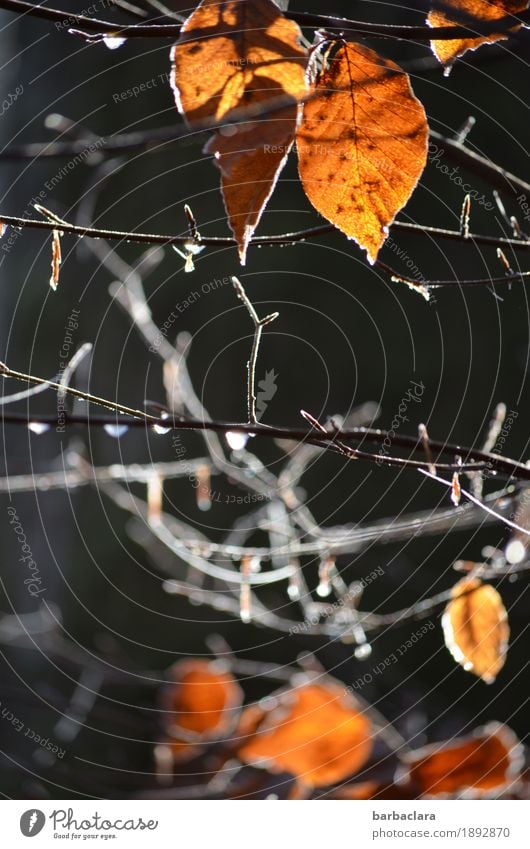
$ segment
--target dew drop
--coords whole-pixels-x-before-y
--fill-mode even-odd
[[[371,655],[372,651],[371,645],[368,643],[363,643],[357,646],[354,650],[354,655],[357,659],[362,660],[367,659]]]
[[[210,510],[212,505],[209,497],[197,497],[197,503],[198,509],[202,511],[202,512],[206,512]]]
[[[28,423],[28,429],[33,433],[37,435],[43,434],[50,430],[50,425],[46,423],[40,422],[35,422]]]
[[[232,450],[236,451],[244,449],[246,445],[248,440],[248,436],[246,433],[238,432],[232,432],[230,431],[226,433],[226,440],[229,446]]]
[[[526,549],[522,541],[516,539],[509,542],[505,550],[506,559],[511,565],[521,563],[526,554]]]
[[[152,428],[155,433],[159,435],[163,435],[169,433],[171,429],[171,427],[167,427],[162,425],[156,424]]]
[[[293,601],[298,601],[301,596],[299,587],[295,583],[290,583],[287,589],[288,597]]]
[[[331,593],[331,588],[329,582],[321,582],[317,587],[316,592],[319,597],[323,598],[328,597]]]
[[[253,556],[250,561],[250,572],[254,574],[261,572],[261,561],[260,557],[256,556]]]
[[[125,43],[126,39],[121,37],[115,36],[104,36],[103,41],[106,47],[112,50],[116,49],[120,47]]]
[[[128,425],[122,425],[104,424],[104,431],[110,436],[114,438],[118,439],[125,434],[129,430]]]

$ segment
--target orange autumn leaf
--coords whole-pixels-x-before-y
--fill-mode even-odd
[[[165,690],[163,697],[163,705],[168,714],[165,718],[165,725],[175,739],[179,740],[179,731],[190,733],[198,740],[216,739],[226,733],[235,723],[242,700],[242,694],[239,686],[232,676],[216,662],[197,659],[180,661],[169,671],[174,681]]]
[[[509,636],[509,628],[506,611],[499,593],[491,586],[483,583],[477,578],[465,578],[456,584],[452,592],[453,597],[446,607],[442,620],[445,642],[454,659],[466,670],[478,676],[487,683],[492,683],[505,663]]]
[[[218,130],[206,145],[205,152],[213,154],[221,173],[222,192],[230,226],[238,244],[241,262],[245,262],[247,247],[275,185],[294,140],[298,109],[297,104],[306,94],[305,68],[306,52],[300,45],[301,32],[297,24],[285,18],[272,0],[237,0],[221,3],[216,0],[203,0],[183,25],[181,38],[172,51],[172,83],[178,108],[189,121],[210,120],[220,122],[243,110],[264,108],[273,101],[281,101],[283,106],[259,118],[257,111],[252,121],[228,125]]]
[[[430,27],[440,27],[464,25],[471,27],[502,20],[508,14],[516,15],[528,8],[528,0],[443,0],[440,9],[433,8],[428,15],[427,21]],[[482,45],[504,39],[519,27],[515,26],[509,30],[470,38],[431,41],[431,48],[441,63],[451,63],[468,50],[474,50]]]
[[[454,796],[463,795],[477,797],[504,789],[519,777],[524,761],[522,747],[512,729],[493,721],[468,736],[451,741],[429,745],[403,757],[397,778],[398,783],[413,787],[419,796]]]
[[[359,770],[367,762],[372,750],[372,728],[369,719],[359,711],[357,704],[339,685],[327,683],[306,685],[280,694],[275,705],[265,717],[251,738],[239,750],[238,755],[244,762],[257,766],[263,766],[274,772],[286,771],[297,777],[307,787],[326,786],[339,781]]]
[[[253,739],[260,726],[268,715],[266,710],[256,704],[252,704],[246,706],[242,711],[236,728],[235,728],[232,741],[234,750],[240,750]]]
[[[408,77],[397,65],[367,48],[357,44],[345,43],[339,48],[315,82],[311,98],[305,103],[297,137],[300,175],[305,193],[317,211],[366,250],[371,263],[375,262],[379,250],[396,215],[408,201],[426,164],[428,127],[423,107],[413,94]]]

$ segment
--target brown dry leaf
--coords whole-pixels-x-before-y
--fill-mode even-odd
[[[251,738],[238,750],[239,757],[244,761],[255,766],[264,766],[275,772],[286,771],[297,777],[307,787],[325,786],[340,781],[358,771],[367,762],[372,750],[372,729],[370,721],[359,709],[356,702],[339,685],[327,683],[323,684],[311,684],[281,693],[273,707],[265,717]]]
[[[427,20],[428,25],[432,27],[442,27],[461,24],[468,25],[472,28],[474,24],[478,25],[499,20],[510,14],[516,15],[528,8],[528,0],[471,0],[444,0],[440,5],[440,9],[433,8],[429,14]],[[449,40],[439,40],[431,41],[431,48],[441,63],[451,63],[468,50],[475,50],[483,44],[491,43],[503,39],[518,29],[517,25],[506,32],[499,32],[472,38]]]
[[[454,659],[466,670],[478,676],[487,683],[492,683],[505,663],[509,636],[509,627],[505,607],[497,590],[488,584],[483,584],[478,578],[465,578],[456,584],[452,592],[453,597],[446,607],[442,620],[445,642]]]
[[[492,722],[466,737],[447,742],[433,744],[422,748],[404,757],[397,777],[398,783],[413,787],[418,796],[455,796],[462,795],[478,797],[502,790],[517,780],[524,764],[524,753],[517,737],[511,729],[497,722]]]
[[[461,490],[459,474],[455,471],[452,478],[451,499],[455,506],[459,506],[461,498]]]
[[[62,234],[59,230],[55,229],[52,232],[52,252],[51,267],[52,271],[49,284],[53,291],[56,291],[59,281],[60,268],[62,260],[60,238]]]
[[[299,102],[308,91],[305,79],[306,52],[300,45],[301,31],[296,23],[286,19],[272,0],[236,0],[220,3],[216,0],[203,0],[183,25],[181,38],[172,51],[172,83],[178,108],[191,121],[230,119],[235,111],[265,107],[272,101],[285,99],[287,105],[251,122],[232,124],[220,129],[206,145],[205,152],[213,154],[221,172],[223,196],[230,226],[237,241],[241,260],[244,265],[248,245],[278,178],[294,140]]]
[[[371,263],[375,262],[378,252],[397,213],[408,201],[426,164],[428,128],[424,109],[412,92],[408,76],[394,63],[381,57],[373,51],[358,44],[348,43],[340,46],[314,84],[313,95],[304,105],[302,119],[297,132],[300,177],[306,194],[317,211],[366,250]]]
[[[178,740],[179,730],[190,732],[201,741],[218,738],[227,732],[236,722],[242,699],[242,694],[239,686],[232,676],[216,662],[197,659],[192,659],[179,662],[172,667],[170,673],[175,682],[167,687],[163,696],[163,705],[166,711],[171,712],[165,718],[166,728],[170,729],[173,737]]]

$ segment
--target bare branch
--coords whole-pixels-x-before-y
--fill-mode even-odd
[[[513,27],[530,21],[530,15],[526,12],[521,12],[518,16],[508,15],[499,20],[491,22],[470,22],[470,26],[461,25],[432,28],[421,26],[403,26],[360,22],[333,16],[291,11],[286,11],[284,16],[299,23],[302,27],[321,28],[336,30],[343,36],[359,36],[379,38],[389,38],[422,43],[429,43],[432,39],[441,40],[448,40],[506,31]],[[181,28],[179,24],[140,24],[125,26],[69,12],[33,4],[24,0],[0,0],[0,8],[23,15],[31,15],[48,21],[63,22],[67,31],[86,38],[99,40],[105,36],[125,38],[177,38],[180,34]],[[67,29],[73,26],[80,29]]]
[[[236,277],[232,277],[232,282],[240,299],[242,300],[251,318],[254,325],[254,334],[252,348],[250,358],[247,364],[248,380],[248,387],[247,394],[249,423],[253,424],[258,422],[256,414],[255,372],[263,328],[274,321],[279,315],[278,311],[268,315],[262,319],[259,318],[240,281]]]

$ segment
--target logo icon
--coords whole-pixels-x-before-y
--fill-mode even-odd
[[[20,819],[20,829],[23,835],[27,837],[33,837],[40,833],[45,824],[46,818],[44,813],[37,809],[30,809],[23,813]]]
[[[266,371],[264,379],[258,382],[259,392],[257,393],[256,406],[257,417],[260,421],[265,412],[269,403],[273,398],[277,391],[277,383],[278,373],[277,375],[273,369],[269,371]]]

